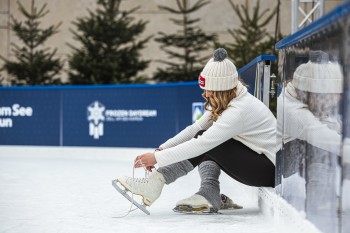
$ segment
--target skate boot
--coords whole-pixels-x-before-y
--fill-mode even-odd
[[[198,166],[198,170],[201,178],[201,183],[200,188],[198,192],[192,196],[186,199],[179,201],[174,209],[175,212],[189,212],[194,212],[199,214],[204,213],[208,214],[213,213],[217,213],[220,208],[221,201],[220,192],[219,179],[220,171],[220,167],[213,161],[204,161]]]
[[[229,198],[229,197],[224,194],[221,194],[221,201],[220,210],[229,209],[242,209],[243,207],[233,202],[233,200]]]
[[[200,195],[196,194],[195,194],[190,197],[179,201],[176,203],[176,207],[174,209],[175,212],[188,213],[215,213],[218,211],[214,210],[213,206],[207,199]]]
[[[122,186],[133,194],[142,196],[143,200],[143,202],[146,206],[150,206],[160,195],[163,187],[165,183],[165,180],[162,174],[157,171],[153,171],[147,178],[140,178],[124,177],[120,179],[116,179]]]

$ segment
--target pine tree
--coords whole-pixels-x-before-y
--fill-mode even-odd
[[[239,18],[241,24],[239,28],[235,29],[228,29],[229,34],[233,37],[234,41],[233,43],[229,43],[218,45],[226,48],[230,57],[234,58],[234,62],[238,69],[249,63],[253,59],[258,56],[262,54],[274,54],[275,52],[274,47],[276,39],[268,33],[266,27],[270,22],[277,12],[277,8],[273,9],[270,14],[266,15],[270,9],[267,9],[260,13],[260,0],[258,0],[256,5],[253,9],[252,15],[251,13],[250,15],[248,2],[246,1],[245,5],[234,4],[232,0],[228,0],[232,8]]]
[[[234,58],[234,62],[237,68],[241,68],[258,56],[262,54],[273,54],[277,56],[277,52],[274,47],[277,41],[282,38],[279,28],[279,11],[280,1],[277,2],[277,7],[275,8],[269,13],[270,9],[267,9],[260,13],[260,0],[258,0],[256,5],[253,9],[252,15],[249,11],[250,8],[247,0],[246,0],[245,5],[234,4],[232,0],[228,0],[232,8],[239,18],[241,23],[240,27],[237,29],[230,29],[228,31],[235,41],[233,43],[219,44],[217,45],[226,48],[231,57]],[[274,37],[267,32],[266,26],[270,23],[274,16],[276,16],[276,24]],[[277,95],[276,95],[270,99],[270,109],[276,116]],[[271,74],[277,74],[277,65],[271,65]]]
[[[206,34],[197,24],[201,19],[190,17],[193,13],[209,3],[209,1],[203,0],[199,0],[190,6],[189,0],[176,0],[178,10],[165,6],[157,6],[161,9],[180,17],[180,19],[171,18],[170,20],[177,26],[181,27],[176,33],[168,34],[161,32],[158,33],[159,37],[154,40],[162,44],[160,48],[168,54],[169,60],[159,62],[166,64],[168,67],[164,69],[158,68],[154,76],[154,80],[162,82],[185,81],[197,80],[204,63],[208,60],[210,56],[201,56],[202,53],[205,52],[212,47],[217,38],[216,34]]]
[[[11,20],[10,27],[23,44],[23,46],[12,44],[13,48],[12,50],[17,60],[18,61],[11,61],[1,56],[0,57],[5,62],[1,70],[6,70],[8,74],[14,76],[11,81],[12,84],[43,85],[52,84],[57,84],[61,83],[59,78],[57,76],[62,68],[63,65],[59,59],[54,57],[57,51],[57,48],[50,52],[50,48],[43,48],[44,43],[50,37],[58,32],[58,29],[61,23],[49,27],[44,29],[39,28],[40,20],[50,12],[46,8],[47,4],[45,4],[38,10],[35,5],[35,1],[32,0],[31,5],[31,9],[28,11],[19,1],[18,4],[20,13],[25,16],[26,20],[22,22],[11,16]]]
[[[73,54],[69,57],[69,64],[71,69],[69,73],[70,82],[74,84],[101,84],[124,83],[137,83],[144,82],[146,77],[137,76],[138,73],[148,67],[149,61],[140,59],[140,50],[144,48],[146,43],[151,37],[137,41],[137,37],[144,31],[147,22],[139,21],[133,24],[134,18],[130,16],[138,7],[128,11],[120,11],[121,0],[97,0],[98,8],[94,12],[89,9],[89,16],[84,18],[79,18],[74,24],[77,28],[77,32],[72,31],[74,38],[82,44],[81,49],[69,44],[73,50]]]

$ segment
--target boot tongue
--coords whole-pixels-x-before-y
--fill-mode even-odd
[[[149,177],[153,177],[158,180],[162,182],[163,183],[165,183],[165,179],[163,175],[162,173],[161,175],[161,173],[157,171],[153,171],[150,175]]]

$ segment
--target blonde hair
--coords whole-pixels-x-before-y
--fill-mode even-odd
[[[314,93],[310,92],[302,91],[296,88],[295,89],[297,95],[296,99],[307,105],[308,105],[308,109],[318,118],[322,120],[322,119],[326,119],[327,117],[336,116],[339,112],[339,104],[340,94],[334,93]]]
[[[205,95],[205,90],[202,95],[202,97],[207,101],[204,105],[205,110],[210,111],[211,113],[211,120],[216,121],[223,111],[227,109],[229,103],[232,99],[236,97],[236,88],[237,90],[236,86],[235,88],[225,91],[212,91],[212,95],[208,99]]]

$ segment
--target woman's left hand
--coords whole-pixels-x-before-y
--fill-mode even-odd
[[[143,167],[143,166],[147,168],[153,167],[157,162],[155,158],[155,157],[154,153],[146,153],[141,155],[140,155],[136,157],[134,167],[137,168]]]

